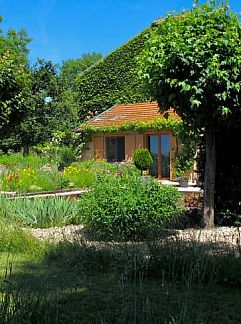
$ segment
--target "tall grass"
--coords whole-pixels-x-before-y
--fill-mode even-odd
[[[6,219],[19,224],[19,225],[24,226],[44,228],[67,225],[75,222],[77,213],[77,201],[71,201],[65,198],[58,197],[50,198],[31,198],[33,199],[25,198],[14,199],[10,200],[3,196],[0,196],[0,215]]]
[[[6,268],[5,274],[0,283],[0,323],[4,324],[31,323],[49,323],[50,314],[52,314],[54,302],[51,303],[51,298],[48,297],[48,295],[44,289],[36,294],[36,292],[33,292],[29,289],[21,290],[23,289],[16,289],[11,285],[12,269],[12,265],[13,264],[9,263]],[[51,318],[57,319],[57,311],[54,317]]]
[[[25,156],[24,157],[22,153],[15,153],[17,154],[5,155],[0,155],[0,165],[2,165],[6,166],[12,170],[16,168],[26,168],[30,167],[34,169],[38,168],[48,163],[49,161],[46,157],[37,155],[33,155]]]
[[[38,276],[34,275],[28,287],[17,283],[25,278],[19,274],[15,277],[9,273],[0,289],[3,297],[0,301],[0,312],[4,315],[2,323],[18,323],[18,318],[24,323],[147,323],[179,324],[208,323],[239,323],[241,319],[240,304],[241,297],[238,290],[234,291],[231,279],[240,280],[240,257],[234,258],[232,252],[222,253],[215,249],[213,254],[208,250],[192,242],[188,244],[178,240],[173,241],[171,245],[163,244],[140,244],[92,245],[82,240],[73,243],[62,242],[48,250],[45,261],[50,272],[48,281],[44,275]],[[228,281],[223,280],[228,267],[230,268],[230,276]],[[28,289],[37,285],[38,289]],[[54,283],[57,277],[63,278],[58,280]],[[162,243],[169,242],[162,239]],[[233,290],[226,290],[229,286]]]
[[[33,254],[37,253],[41,251],[43,247],[37,239],[33,236],[26,230],[19,228],[19,226],[13,223],[8,220],[0,219],[0,252],[13,253],[22,253]]]

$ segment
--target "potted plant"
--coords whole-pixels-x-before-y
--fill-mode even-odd
[[[189,175],[185,174],[187,175],[184,174],[182,175],[178,177],[177,176],[178,183],[179,181],[179,186],[182,187],[188,187],[188,185]]]
[[[176,180],[179,182],[179,186],[182,187],[188,187],[188,182],[192,168],[193,168],[194,160],[193,158],[189,159],[188,159],[184,156],[186,155],[180,154],[176,156],[175,161],[175,170]]]
[[[133,156],[133,162],[136,167],[141,171],[141,175],[143,178],[143,171],[147,171],[151,166],[153,162],[153,159],[148,149],[144,148],[139,148],[135,150]]]

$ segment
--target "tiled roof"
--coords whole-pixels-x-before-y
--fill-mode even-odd
[[[158,103],[156,102],[143,102],[145,103],[124,104],[120,104],[113,107],[96,116],[82,125],[89,125],[98,127],[115,126],[119,126],[131,123],[132,122],[148,122],[153,120],[159,117],[163,117],[159,110]],[[180,118],[174,111],[171,107],[168,111],[168,115],[176,119]],[[82,129],[80,127],[77,131]]]

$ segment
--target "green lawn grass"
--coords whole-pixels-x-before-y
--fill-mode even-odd
[[[138,262],[138,254],[136,249],[127,256],[126,245],[119,249],[117,253],[103,247],[89,247],[84,242],[77,244],[71,244],[66,242],[56,245],[46,245],[41,254],[19,253],[11,254],[4,252],[0,258],[0,272],[1,280],[0,323],[172,323],[241,323],[241,296],[240,287],[233,287],[228,284],[220,285],[213,282],[191,282],[187,273],[186,280],[173,280],[165,278],[165,273],[160,272],[159,274],[147,273],[144,268]]]

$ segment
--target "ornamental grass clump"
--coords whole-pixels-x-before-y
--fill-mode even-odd
[[[105,240],[137,240],[145,238],[159,231],[162,227],[167,226],[178,219],[181,214],[183,209],[178,191],[174,187],[160,185],[156,180],[152,179],[146,183],[141,180],[138,176],[127,176],[118,177],[111,175],[99,176],[98,180],[92,190],[84,194],[79,201],[79,214],[80,222],[93,232],[96,237]]]
[[[27,198],[14,199],[10,200],[5,197],[0,197],[0,215],[6,220],[8,220],[20,225],[21,226],[26,226],[36,228],[47,228],[57,226],[61,227],[73,223],[75,223],[75,219],[77,214],[77,203],[62,197],[36,198],[29,199]]]

